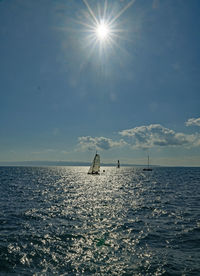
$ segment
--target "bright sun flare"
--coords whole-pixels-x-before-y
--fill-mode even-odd
[[[114,4],[109,4],[116,1],[101,0],[98,2],[102,4],[95,7],[93,3],[96,1],[88,0],[82,0],[84,3],[87,9],[84,13],[85,20],[77,22],[84,26],[83,32],[87,33],[85,41],[85,46],[89,46],[88,57],[95,53],[95,49],[98,49],[100,56],[106,53],[106,48],[109,52],[109,48],[113,50],[114,46],[121,49],[119,42],[120,42],[120,39],[124,39],[122,34],[124,31],[122,26],[120,26],[120,21],[118,20],[122,15],[136,0],[129,0],[128,4],[124,6],[122,2],[123,7],[117,11],[115,8]],[[89,2],[91,2],[90,6]]]
[[[103,23],[102,23],[98,25],[96,30],[96,34],[99,40],[103,41],[104,40],[108,37],[109,33],[109,29],[108,26]]]

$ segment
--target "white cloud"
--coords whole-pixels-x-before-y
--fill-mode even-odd
[[[166,128],[159,124],[150,124],[152,125],[141,126],[130,129],[123,130],[118,133],[125,138],[118,141],[113,141],[112,139],[104,137],[99,137],[83,136],[78,138],[79,142],[79,147],[83,150],[108,150],[115,147],[121,147],[126,145],[136,149],[136,148],[149,149],[147,148],[157,147],[161,148],[166,147],[183,147],[188,148],[200,146],[200,133],[188,134],[177,132],[171,129]]]
[[[197,119],[193,118],[192,118],[188,119],[188,120],[189,121],[185,122],[186,126],[190,126],[195,125],[196,126],[200,126],[200,118],[195,118]]]
[[[122,136],[132,138],[130,143],[131,143],[134,148],[149,148],[157,146],[161,147],[174,146],[187,146],[187,147],[200,145],[200,138],[199,134],[188,135],[188,134],[181,133],[177,133],[174,131],[170,129],[166,128],[159,124],[150,124],[152,125],[136,127],[131,129],[124,130],[118,133]]]
[[[113,141],[112,139],[103,137],[98,137],[84,136],[78,138],[80,147],[84,150],[95,150],[93,149],[100,150],[108,150],[114,147],[120,147],[126,145],[126,142],[122,139],[119,141]]]

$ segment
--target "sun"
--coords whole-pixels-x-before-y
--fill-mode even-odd
[[[110,31],[108,25],[106,25],[106,24],[102,22],[103,23],[98,24],[96,28],[96,35],[99,40],[103,42],[104,41],[109,37]]]
[[[126,28],[123,27],[122,21],[119,19],[124,13],[136,0],[129,0],[128,4],[124,6],[123,3],[118,6],[114,5],[114,1],[103,0],[99,0],[99,5],[94,5],[95,1],[89,0],[82,0],[84,3],[87,9],[83,11],[83,14],[77,22],[83,26],[81,30],[82,34],[84,34],[82,44],[85,50],[87,47],[87,57],[90,58],[98,53],[100,58],[105,57],[109,55],[114,53],[114,49],[121,49],[120,41],[125,39],[127,32]],[[100,60],[104,63],[104,58]]]

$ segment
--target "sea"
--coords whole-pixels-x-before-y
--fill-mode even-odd
[[[123,167],[119,169],[112,167],[102,167],[100,175],[87,175],[88,167],[0,167],[0,275],[200,275],[200,168],[184,167],[156,167],[151,171],[144,171],[139,167]]]

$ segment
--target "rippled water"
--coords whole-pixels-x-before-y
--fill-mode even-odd
[[[100,175],[87,175],[88,167],[44,167],[40,168],[18,167],[0,167],[0,275],[125,275],[200,275],[200,168],[156,168],[151,172],[144,172],[139,168],[105,168],[105,172]]]

